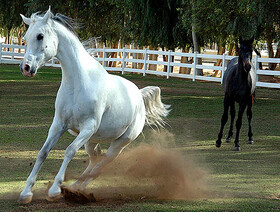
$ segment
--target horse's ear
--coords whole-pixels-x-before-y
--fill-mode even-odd
[[[46,23],[48,22],[48,21],[53,15],[51,11],[51,7],[49,5],[49,8],[45,14],[42,20]]]
[[[240,44],[243,43],[243,39],[242,36],[239,36],[239,42]]]
[[[24,23],[28,25],[32,24],[31,23],[31,19],[24,16],[25,15],[20,14],[20,16],[21,16]]]

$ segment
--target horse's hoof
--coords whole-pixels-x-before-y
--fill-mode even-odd
[[[59,199],[60,199],[61,195],[62,197],[61,190],[60,188],[59,190],[55,192],[50,192],[49,190],[49,192],[46,199],[51,202],[55,201]]]
[[[240,151],[241,150],[240,147],[235,147],[235,151]]]
[[[56,194],[50,196],[50,194],[47,195],[46,198],[48,201],[52,202],[56,201],[62,197],[62,194],[60,193]]]
[[[29,195],[23,195],[25,196],[21,195],[20,196],[20,197],[18,201],[19,203],[23,204],[27,204],[31,202],[32,200],[33,194]]]
[[[231,142],[231,138],[227,138],[226,141],[226,143],[230,143]]]
[[[216,144],[215,144],[217,148],[221,147],[221,142],[216,141]]]
[[[248,140],[248,144],[253,144],[255,142],[252,140]]]

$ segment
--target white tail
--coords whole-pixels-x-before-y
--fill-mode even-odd
[[[170,110],[169,111],[170,105],[163,104],[161,100],[161,91],[159,87],[155,86],[148,86],[140,90],[144,101],[146,113],[146,117],[145,124],[149,126],[153,125],[163,127],[166,123],[163,118],[167,116],[169,114]]]

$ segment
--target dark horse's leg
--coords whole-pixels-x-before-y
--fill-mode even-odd
[[[248,136],[249,137],[248,142],[250,144],[254,143],[253,142],[252,136],[253,136],[251,125],[252,113],[252,101],[250,101],[248,102],[247,115],[249,127]]]
[[[225,95],[224,100],[224,110],[221,120],[221,126],[220,131],[218,135],[218,138],[216,142],[216,147],[220,147],[221,145],[221,140],[223,136],[223,130],[226,123],[228,119],[228,112],[230,103],[229,98],[227,95]]]
[[[239,102],[239,107],[238,118],[236,122],[236,130],[235,145],[235,150],[238,151],[240,150],[239,141],[239,135],[242,123],[242,117],[247,105],[246,102],[241,102],[240,104]]]
[[[228,138],[227,136],[226,141],[228,144],[231,140],[233,133],[234,120],[235,116],[235,104],[234,100],[231,100],[230,105],[230,113],[231,117],[230,128],[228,134]]]

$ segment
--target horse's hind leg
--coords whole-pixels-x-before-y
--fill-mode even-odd
[[[86,151],[89,156],[89,162],[88,166],[76,182],[74,182],[71,186],[72,189],[77,190],[88,176],[90,172],[94,166],[96,161],[95,159],[99,156],[101,155],[101,148],[99,144],[94,143],[89,140],[84,146]]]
[[[221,120],[221,126],[220,131],[218,135],[218,138],[216,142],[216,147],[220,147],[221,145],[221,140],[223,136],[223,130],[226,123],[228,119],[228,112],[230,103],[229,98],[226,94],[224,100],[224,110]]]
[[[104,167],[115,159],[121,152],[121,151],[133,140],[123,136],[121,137],[115,141],[112,142],[108,150],[101,161],[95,165],[81,186],[81,189],[84,189],[91,181],[95,179],[99,176],[101,172]]]
[[[99,162],[94,166],[86,180],[82,183],[81,188],[82,189],[83,189],[93,180],[97,178],[100,174],[103,168],[115,159],[128,144],[132,141],[136,139],[143,129],[143,128],[145,121],[145,115],[142,114],[144,113],[139,113],[134,121],[128,128],[124,134],[114,141],[112,141],[110,146],[100,162]]]
[[[235,102],[233,101],[231,101],[230,106],[230,111],[231,119],[230,126],[227,138],[226,137],[226,141],[228,144],[231,140],[233,133],[233,129],[235,114]]]
[[[248,135],[249,139],[248,137],[248,142],[249,144],[253,144],[253,140],[252,137],[253,135],[251,126],[252,112],[252,101],[249,101],[247,111],[248,124],[249,126]]]

